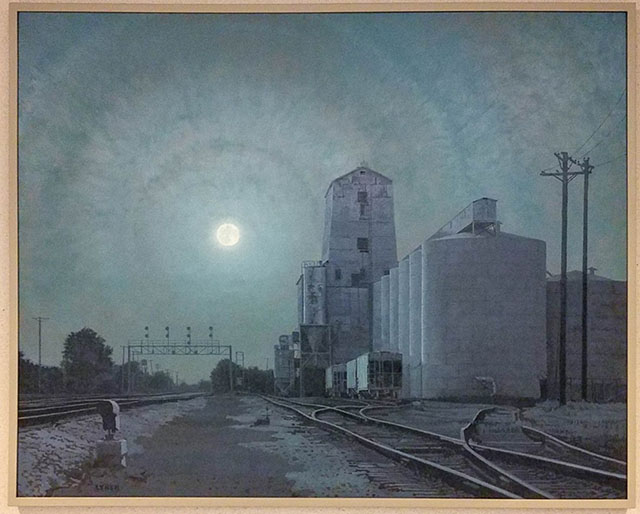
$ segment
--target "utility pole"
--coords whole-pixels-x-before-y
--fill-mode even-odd
[[[235,352],[236,360],[236,364],[240,366],[242,385],[242,386],[246,391],[245,374],[245,360],[244,351],[237,351]],[[243,357],[242,358],[241,360],[242,364],[240,364],[239,360],[239,356]]]
[[[137,371],[139,371],[141,367],[139,362],[138,362],[136,358],[136,354],[135,349],[132,353],[132,358],[134,363],[136,363],[135,369],[136,370],[132,371],[131,378],[131,393],[134,393],[137,381]]]
[[[37,383],[37,387],[38,393],[41,393],[41,370],[42,364],[41,359],[42,337],[42,322],[51,319],[42,316],[32,318],[38,321],[38,368]]]
[[[122,346],[122,351],[123,349],[122,356],[121,379],[121,393],[124,394],[125,390],[124,384],[125,384],[124,374],[125,370],[125,346]]]
[[[233,353],[231,345],[229,348],[229,374],[230,388],[230,392],[232,393],[234,392],[234,388],[233,367]]]
[[[588,396],[588,198],[589,176],[594,168],[589,162],[589,158],[586,156],[580,164],[584,177],[583,222],[583,244],[582,267],[582,368],[582,381],[581,385],[582,393],[582,400],[587,402]]]
[[[568,173],[573,163],[577,163],[565,152],[556,152],[554,154],[558,160],[561,171],[550,173],[544,171],[540,172],[540,176],[551,176],[562,182],[562,219],[561,242],[561,268],[560,291],[560,317],[559,340],[559,354],[558,358],[559,374],[559,400],[561,405],[565,405],[567,400],[566,387],[566,368],[567,302],[567,236],[568,186],[569,182],[584,172],[576,172]]]
[[[131,384],[132,375],[131,368],[131,347],[129,344],[127,347],[127,394],[130,395],[132,391]]]

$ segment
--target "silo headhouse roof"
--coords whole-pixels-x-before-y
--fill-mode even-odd
[[[334,179],[330,184],[325,195],[329,192],[335,183],[343,182],[351,176],[351,183],[359,183],[359,178],[363,175],[370,176],[374,176],[378,179],[377,183],[382,184],[391,184],[393,180],[376,171],[371,169],[366,166],[362,165],[349,172],[345,174]]]

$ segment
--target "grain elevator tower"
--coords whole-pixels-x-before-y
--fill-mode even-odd
[[[397,265],[397,257],[393,201],[392,180],[362,165],[352,171],[332,181],[325,196],[326,203],[322,263],[326,271],[326,322],[331,329],[332,363],[340,363],[352,359],[371,349],[372,285]]]

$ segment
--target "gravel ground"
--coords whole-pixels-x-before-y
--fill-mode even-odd
[[[235,496],[396,497],[407,497],[437,494],[437,487],[403,467],[340,436],[307,424],[294,414],[271,405],[256,397],[222,395],[181,402],[147,406],[122,413],[121,425],[129,446],[128,467],[118,470],[97,469],[91,465],[96,441],[103,437],[99,416],[85,416],[62,421],[43,427],[26,427],[19,430],[19,496],[53,495],[58,496]],[[569,405],[560,409],[547,403],[522,412],[524,422],[582,446],[619,457],[626,438],[624,405]],[[433,402],[423,402],[402,409],[371,412],[377,416],[455,437],[483,405]],[[256,419],[265,414],[268,405],[271,424],[254,426]]]
[[[77,486],[55,490],[55,496],[164,496],[217,497],[222,496],[275,497],[410,497],[423,495],[426,478],[417,476],[406,468],[346,439],[302,422],[295,414],[273,406],[258,397],[221,395],[208,398],[205,408],[191,411],[161,427],[150,436],[137,439],[145,452],[130,456],[126,470],[114,471],[90,468]],[[264,414],[269,405],[270,424],[254,426],[256,419]]]
[[[427,401],[415,402],[409,406],[393,409],[374,409],[367,412],[370,416],[400,423],[451,437],[460,438],[460,430],[470,422],[479,410],[490,405],[480,404],[462,404],[446,402]]]
[[[561,407],[555,402],[546,402],[529,409],[523,409],[521,416],[523,423],[551,434],[559,438],[592,451],[626,461],[627,457],[626,453],[627,425],[626,404],[621,403],[601,404],[573,402]]]
[[[539,429],[575,445],[606,455],[626,461],[626,404],[601,404],[574,402],[560,408],[556,402],[543,402],[531,408],[521,409],[520,419],[523,423]],[[427,401],[421,401],[399,409],[373,410],[368,413],[372,416],[394,421],[452,437],[460,438],[460,429],[470,422],[479,409],[492,406],[485,404],[469,404]]]
[[[41,496],[49,494],[57,488],[78,482],[83,474],[83,468],[93,459],[96,442],[104,438],[104,433],[100,416],[96,414],[77,417],[59,421],[49,425],[19,428],[18,437],[18,496]],[[206,401],[203,397],[191,400],[146,406],[122,412],[120,437],[127,439],[129,455],[139,453],[142,449],[136,442],[137,438],[150,434],[161,425],[176,417],[192,410],[204,407]]]

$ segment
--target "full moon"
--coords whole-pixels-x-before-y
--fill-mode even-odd
[[[240,233],[238,227],[233,224],[228,223],[224,223],[218,227],[216,233],[216,237],[219,243],[224,246],[233,246],[237,244],[240,238]]]

